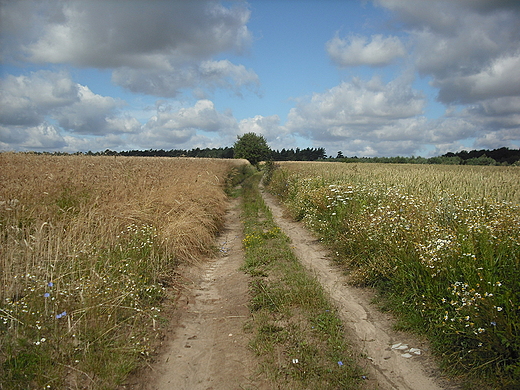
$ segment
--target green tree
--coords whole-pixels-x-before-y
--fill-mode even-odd
[[[254,133],[247,133],[241,136],[237,136],[237,140],[233,146],[234,150],[234,158],[240,158],[247,159],[252,165],[257,166],[259,162],[270,159],[271,154],[271,150],[267,144],[265,138]]]

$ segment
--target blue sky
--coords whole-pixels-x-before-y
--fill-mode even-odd
[[[186,1],[102,0],[58,1],[0,1],[0,150],[67,151],[151,149],[184,149],[231,146],[238,136],[251,131],[264,136],[272,148],[324,147],[330,156],[341,150],[347,156],[437,155],[463,149],[520,148],[520,4],[514,0],[385,0],[363,1],[317,0]]]

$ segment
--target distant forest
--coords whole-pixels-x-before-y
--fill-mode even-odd
[[[325,148],[285,149],[272,151],[271,160],[276,161],[332,161],[364,163],[391,163],[426,164],[473,165],[520,165],[520,149],[511,149],[504,147],[499,149],[489,150],[480,150],[462,151],[455,153],[450,152],[440,156],[428,158],[420,157],[346,157],[340,150],[335,157],[326,155]],[[197,148],[189,150],[178,149],[166,150],[160,149],[136,150],[116,152],[108,149],[101,152],[78,152],[73,154],[87,155],[130,156],[169,157],[223,158],[233,158],[234,152],[232,146],[222,148]],[[40,154],[64,155],[69,154],[62,152],[44,152]]]

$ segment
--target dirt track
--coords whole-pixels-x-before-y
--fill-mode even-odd
[[[370,387],[382,389],[402,389],[419,390],[454,389],[457,388],[441,378],[430,354],[426,343],[402,332],[397,332],[392,329],[392,317],[379,311],[371,304],[374,296],[371,290],[352,287],[347,284],[347,279],[340,270],[331,263],[328,252],[301,224],[284,217],[284,210],[276,199],[264,191],[264,200],[271,210],[277,224],[290,238],[296,254],[300,260],[317,278],[327,291],[338,308],[342,320],[348,331],[349,339],[367,357],[361,365],[370,372],[369,379],[372,383]]]
[[[240,213],[238,201],[233,201],[226,218],[226,227],[219,240],[221,255],[206,263],[182,271],[186,283],[175,314],[177,321],[165,346],[165,351],[149,376],[124,388],[163,390],[272,389],[276,387],[259,377],[254,354],[248,348],[249,335],[243,329],[250,316],[248,308],[248,276],[238,269],[243,263],[242,242],[242,229],[239,217]],[[367,389],[400,389],[417,390],[452,389],[456,388],[440,377],[429,355],[427,345],[409,336],[392,330],[392,320],[389,315],[380,313],[370,303],[373,296],[370,291],[347,286],[345,277],[330,261],[326,250],[301,224],[284,217],[284,210],[272,196],[264,192],[264,199],[272,211],[278,226],[290,237],[295,252],[302,262],[317,278],[329,293],[338,308],[352,343],[363,353],[360,363],[368,374],[365,384]]]

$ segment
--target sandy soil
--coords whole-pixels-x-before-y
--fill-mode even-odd
[[[272,389],[258,374],[254,355],[248,348],[249,336],[243,329],[250,316],[248,308],[248,276],[238,269],[243,264],[242,239],[242,229],[239,217],[240,211],[238,201],[234,201],[227,214],[225,230],[219,239],[221,252],[218,257],[197,266],[188,267],[180,271],[186,283],[173,315],[174,319],[171,332],[164,343],[163,351],[154,366],[145,373],[141,373],[128,380],[123,389],[169,390]],[[295,252],[302,262],[318,279],[329,293],[339,310],[352,343],[361,353],[360,363],[367,373],[365,385],[370,389],[396,389],[419,390],[457,389],[440,376],[425,342],[392,330],[392,317],[388,314],[379,312],[371,303],[374,294],[370,290],[351,287],[342,272],[331,263],[327,251],[302,225],[284,216],[284,210],[274,198],[263,192],[264,199],[272,211],[277,224],[291,239]]]
[[[202,390],[258,388],[253,377],[255,370],[255,358],[253,352],[248,349],[249,336],[244,332],[244,324],[250,317],[248,306],[248,276],[238,269],[243,265],[242,240],[242,229],[239,217],[240,211],[239,201],[235,201],[231,206],[226,216],[225,230],[219,238],[220,255],[201,266],[185,270],[184,275],[193,281],[184,291],[180,300],[179,324],[165,354],[157,368],[157,381],[151,388],[158,390],[176,389],[189,390]]]

